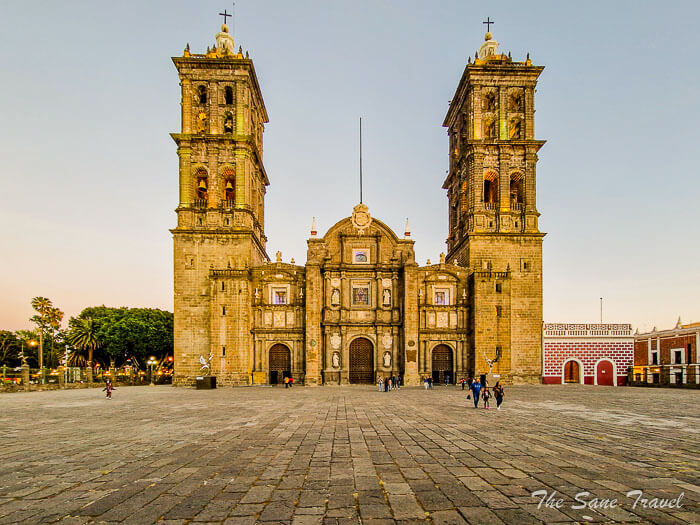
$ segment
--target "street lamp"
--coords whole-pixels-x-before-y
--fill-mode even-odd
[[[148,367],[149,365],[150,371],[150,386],[154,386],[153,375],[153,368],[157,363],[157,362],[154,356],[151,356],[147,362]]]

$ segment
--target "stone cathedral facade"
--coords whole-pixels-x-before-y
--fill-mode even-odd
[[[436,264],[418,265],[408,228],[399,236],[360,203],[321,237],[312,225],[305,266],[268,257],[264,227],[265,195],[270,182],[263,163],[263,133],[268,117],[252,60],[238,48],[225,25],[205,54],[190,53],[189,44],[182,57],[172,58],[181,79],[182,131],[173,134],[179,158],[179,202],[174,230],[175,384],[192,384],[198,375],[215,374],[219,383],[235,385],[280,383],[287,375],[306,385],[372,383],[379,377],[402,375],[405,385],[419,384],[426,375],[442,382],[491,371],[508,383],[540,382],[542,352],[542,241],[536,205],[536,155],[543,142],[534,139],[534,95],[537,79],[543,68],[502,55],[489,32],[473,62],[469,59],[444,122],[449,134],[449,171],[442,187],[447,190],[450,214],[447,255],[441,254]]]

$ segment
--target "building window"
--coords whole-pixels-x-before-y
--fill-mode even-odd
[[[674,364],[682,364],[683,362],[683,355],[682,357],[683,350],[674,350]]]
[[[657,351],[653,351],[652,354],[652,365],[657,365],[659,364],[658,353]]]
[[[221,285],[221,291],[225,291],[225,284],[222,280]]]
[[[233,103],[233,88],[230,86],[226,86],[225,89],[224,93],[225,103],[227,105],[232,105]]]
[[[352,290],[352,305],[360,305],[362,306],[369,305],[369,285],[364,284],[362,285],[353,285]]]
[[[222,316],[225,316],[226,314],[226,308],[224,305],[222,308]]]
[[[502,284],[500,283],[496,283],[495,285],[495,289],[496,293],[501,293],[502,291]]]
[[[370,263],[369,254],[369,249],[353,249],[353,262],[362,264],[363,263]]]
[[[502,318],[502,306],[498,305],[500,306],[496,306],[496,316],[500,318],[501,316]]]
[[[226,347],[224,346],[222,346],[222,356],[225,357],[226,355]]]

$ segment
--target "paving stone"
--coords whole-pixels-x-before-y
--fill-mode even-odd
[[[621,522],[667,524],[700,522],[700,471],[695,392],[563,385],[510,387],[502,412],[469,411],[461,390],[444,386],[427,393],[421,388],[407,388],[388,396],[362,386],[311,389],[223,388],[208,392],[162,386],[120,388],[108,406],[95,389],[0,395],[0,412],[3,416],[0,456],[0,523],[132,524],[225,523],[364,523],[467,523],[475,524],[588,522]],[[681,509],[632,509],[627,490],[643,489],[645,496],[671,499],[685,492]],[[619,498],[621,507],[588,512],[571,509],[575,494],[587,490],[593,498]],[[539,489],[564,499],[562,509],[537,508]],[[129,430],[115,439],[114,428]]]

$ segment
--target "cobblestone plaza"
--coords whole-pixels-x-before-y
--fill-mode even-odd
[[[296,523],[445,523],[497,524],[593,522],[692,523],[700,522],[698,476],[699,431],[698,393],[691,390],[562,386],[519,386],[507,388],[503,410],[476,410],[457,387],[409,388],[382,394],[370,386],[310,388],[257,387],[229,388],[207,391],[168,387],[126,387],[117,389],[111,402],[99,389],[72,390],[0,395],[0,523]],[[651,498],[676,501],[660,510]],[[576,494],[586,507],[574,510]],[[554,493],[549,506],[537,504]],[[638,497],[625,495],[634,489],[644,492]],[[547,496],[532,497],[534,491],[547,491]],[[616,498],[618,503],[605,505],[602,500]]]

